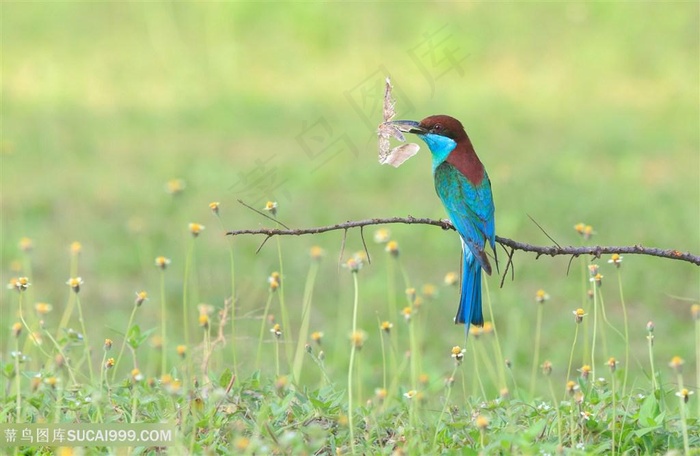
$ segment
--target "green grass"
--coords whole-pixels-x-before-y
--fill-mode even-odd
[[[577,377],[593,346],[593,302],[587,300],[587,259],[555,258],[515,254],[515,280],[486,279],[497,333],[468,338],[464,362],[456,369],[449,349],[465,345],[463,328],[451,324],[459,289],[442,285],[445,274],[459,269],[459,244],[455,234],[424,226],[389,226],[401,250],[397,263],[365,229],[371,259],[358,274],[358,327],[368,335],[348,372],[354,289],[352,275],[338,265],[343,233],[269,241],[256,255],[262,237],[223,238],[222,230],[276,225],[235,202],[240,198],[260,209],[268,199],[279,202],[278,220],[295,228],[380,216],[445,217],[433,190],[425,151],[396,170],[378,165],[373,125],[379,122],[383,72],[393,75],[401,115],[415,119],[440,112],[461,118],[490,174],[496,202],[498,235],[538,245],[550,242],[527,217],[532,215],[560,245],[581,243],[572,226],[582,220],[597,231],[587,244],[656,246],[700,253],[699,23],[698,10],[689,4],[575,4],[293,5],[6,3],[2,5],[1,279],[28,276],[32,285],[21,295],[9,289],[0,295],[0,360],[4,371],[2,421],[16,421],[17,349],[31,358],[20,365],[21,421],[174,421],[182,413],[180,448],[220,451],[247,442],[247,453],[349,450],[346,380],[353,375],[354,433],[357,453],[490,451],[553,453],[560,444],[569,452],[611,451],[614,406],[616,452],[651,453],[683,448],[677,377],[667,365],[675,354],[684,358],[684,387],[697,390],[696,332],[688,309],[700,299],[698,267],[657,258],[626,256],[619,272],[603,258],[597,261],[605,278],[597,296],[595,376],[607,378],[605,384]],[[336,156],[301,146],[298,136],[319,119],[349,146]],[[38,330],[35,302],[50,302],[41,347],[32,346],[25,327],[17,339],[12,333],[20,295],[27,327]],[[420,56],[428,33],[444,40],[438,49],[462,58],[458,69]],[[79,296],[95,380],[91,382],[86,348],[69,329],[82,333],[76,299],[65,282],[76,275],[84,279]],[[103,339],[115,340],[110,357],[128,342],[116,371],[100,377]],[[160,383],[163,360],[151,337],[161,334],[163,295],[166,303],[167,337],[164,352],[170,379]],[[283,323],[282,296],[288,319],[278,343],[261,320],[268,299],[276,323]],[[235,328],[229,318],[218,342],[218,314],[235,285]],[[533,362],[538,289],[546,289],[538,362]],[[697,446],[698,396],[693,395],[684,411],[693,446]],[[407,327],[399,311],[412,303],[403,293],[411,286],[424,301]],[[660,389],[653,392],[645,324],[655,321],[653,353]],[[584,403],[565,395],[569,357]],[[298,358],[299,349],[312,331],[323,331],[323,345]],[[348,232],[342,263],[362,247],[359,230]],[[187,302],[190,343],[184,360],[175,351],[185,340],[183,302]],[[213,306],[207,333],[197,323],[199,303]],[[181,177],[187,185],[177,196],[165,192],[167,181]],[[320,245],[327,254],[318,266],[308,258],[311,245]],[[271,293],[267,277],[282,269],[282,288]],[[259,178],[262,161],[271,180],[260,187],[243,180]],[[538,364],[551,361],[553,396]],[[576,334],[572,312],[580,306],[588,313]],[[208,228],[192,242],[189,222],[200,222]],[[630,356],[611,376],[606,362],[611,355],[621,361]],[[163,273],[153,263],[160,254],[173,260]],[[221,201],[220,225],[207,206],[212,201]],[[150,299],[134,309],[135,292],[146,290]],[[435,298],[420,296],[424,284],[436,285]],[[137,364],[145,380],[133,384],[130,372]],[[393,322],[392,334],[380,334],[379,321]],[[31,253],[17,247],[25,235],[33,241]],[[624,339],[623,296],[628,318],[629,344]],[[54,356],[67,351],[68,363],[59,368]],[[69,253],[73,240],[83,244],[79,257]],[[380,403],[374,389],[386,387],[388,396]],[[533,395],[529,395],[532,366],[537,374]],[[31,381],[38,372],[43,383],[33,391]],[[260,372],[255,369],[258,345],[262,345]],[[61,325],[61,316],[72,305],[71,319]],[[91,395],[99,399],[97,407],[81,401]],[[376,90],[368,100],[359,95],[364,88]],[[583,410],[594,414],[585,424],[579,419]],[[489,419],[480,432],[475,415]],[[412,389],[424,399],[403,398]],[[443,382],[455,372],[449,393]],[[60,379],[55,389],[45,381]]]

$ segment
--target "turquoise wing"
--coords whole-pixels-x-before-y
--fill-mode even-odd
[[[446,210],[450,219],[471,252],[479,261],[484,269],[489,273],[491,269],[484,251],[485,243],[487,239],[495,253],[495,233],[494,206],[490,181],[487,174],[478,186],[474,186],[454,166],[447,162],[443,162],[435,168],[434,177],[436,191]]]

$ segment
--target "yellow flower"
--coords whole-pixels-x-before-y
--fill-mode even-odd
[[[489,321],[485,321],[482,328],[483,335],[484,334],[486,335],[492,333],[494,329],[493,324]]]
[[[694,304],[692,305],[691,306],[691,315],[694,321],[695,320],[700,320],[700,304]]]
[[[589,376],[592,370],[590,365],[584,365],[578,370],[581,374],[582,378],[587,379],[588,379]]]
[[[585,223],[579,223],[574,226],[574,228],[578,234],[582,236],[584,239],[588,240],[594,233],[592,226],[584,224]]]
[[[365,341],[367,337],[366,333],[363,331],[359,330],[354,332],[350,335],[351,342],[354,347],[358,350],[362,348]]]
[[[144,378],[143,374],[142,374],[138,368],[134,368],[131,372],[131,376],[133,381],[135,382],[139,382],[143,380]]]
[[[37,304],[36,302],[34,307],[37,314],[41,315],[45,315],[49,313],[52,309],[52,305],[47,303],[42,302],[38,302]]]
[[[459,346],[454,346],[451,350],[451,356],[455,361],[457,365],[461,364],[462,360],[463,362],[464,354],[466,353],[466,349],[464,349]]]
[[[393,328],[393,324],[391,322],[387,321],[383,321],[380,325],[380,329],[386,333],[390,333],[391,329]]]
[[[542,289],[541,289],[536,292],[535,297],[535,298],[538,303],[542,303],[546,301],[550,298],[548,294]]]
[[[573,395],[579,388],[578,384],[576,382],[572,381],[568,381],[566,385],[566,390],[569,395]]]
[[[198,318],[199,324],[199,325],[205,329],[207,329],[209,326],[209,316],[206,314],[200,314]]]
[[[421,385],[425,385],[429,382],[429,378],[428,374],[424,373],[421,373],[418,377],[418,381]]]
[[[154,335],[149,339],[149,343],[152,348],[157,349],[162,349],[162,345],[163,341],[161,336],[159,335]]]
[[[390,238],[390,232],[389,230],[384,228],[379,228],[381,229],[376,230],[373,237],[374,241],[374,242],[382,244],[388,242]]]
[[[53,389],[54,389],[59,381],[59,379],[53,376],[49,376],[51,377],[47,377],[44,381],[45,384]]]
[[[18,291],[26,291],[31,284],[28,278],[26,277],[19,277],[16,283],[16,287]]]
[[[404,307],[401,312],[404,317],[405,321],[408,322],[410,321],[412,314],[412,308],[408,306],[406,307]]]
[[[112,339],[106,338],[104,342],[104,350],[107,351],[111,350],[113,343]]]
[[[399,253],[399,247],[398,242],[392,240],[387,243],[385,248],[385,252],[389,253],[391,256],[398,257]]]
[[[108,358],[105,363],[105,368],[107,369],[111,369],[115,364],[115,359],[113,358]]]
[[[155,265],[161,269],[164,270],[170,265],[171,261],[171,260],[163,256],[157,256],[155,260]]]
[[[689,400],[689,396],[695,393],[693,392],[695,391],[690,391],[686,388],[684,388],[680,391],[675,393],[676,396],[682,398],[682,399],[686,404]]]
[[[19,247],[22,251],[27,252],[29,252],[33,250],[33,241],[31,238],[27,237],[22,237],[19,242]]]
[[[220,203],[218,202],[211,202],[210,204],[209,202],[209,207],[213,213],[213,214],[218,216],[219,215],[219,211]]]
[[[277,272],[273,272],[267,279],[269,286],[270,291],[274,292],[275,291],[279,288],[280,284],[280,274]]]
[[[136,292],[136,297],[135,302],[137,306],[141,306],[141,305],[144,301],[148,300],[148,295],[146,291],[139,291],[141,292]]]
[[[186,186],[185,182],[181,179],[172,179],[167,182],[166,187],[166,191],[170,194],[174,196],[179,194],[184,190]]]
[[[313,260],[318,261],[323,257],[325,253],[323,249],[321,247],[317,246],[312,246],[310,250],[310,255]]]
[[[316,331],[311,334],[311,339],[319,345],[321,345],[323,336],[324,336],[324,333],[319,331]]]
[[[430,283],[428,283],[423,285],[422,290],[422,294],[425,298],[430,299],[435,297],[437,293],[437,289],[436,286]]]
[[[453,272],[448,272],[445,276],[444,281],[445,285],[452,286],[456,285],[458,282],[458,277],[457,273]]]
[[[375,390],[375,396],[380,402],[384,400],[387,396],[388,395],[388,391],[384,388],[378,388],[376,389]]]
[[[282,334],[281,327],[281,325],[277,323],[270,329],[270,332],[274,334],[276,336],[274,337],[280,338]]]
[[[614,357],[610,357],[607,363],[611,371],[611,372],[615,372],[618,362]]]
[[[80,291],[80,288],[83,284],[84,283],[81,277],[75,277],[73,278],[68,278],[70,279],[66,282],[67,286],[68,284],[74,292],[77,293]]]
[[[246,437],[238,437],[234,442],[234,446],[237,451],[244,452],[247,450],[250,444],[250,440]]]
[[[476,427],[482,431],[488,428],[490,422],[488,418],[486,416],[482,415],[478,415],[475,420]]]
[[[80,254],[82,250],[82,246],[80,242],[79,241],[75,241],[71,243],[70,248],[71,254],[76,255]]]
[[[361,258],[357,256],[352,256],[354,257],[349,258],[343,266],[344,267],[348,269],[353,273],[357,273],[363,266],[363,262]]]
[[[609,264],[613,264],[617,267],[619,268],[623,259],[624,258],[620,255],[616,253],[614,253],[608,261]]]
[[[510,393],[508,388],[506,387],[504,387],[500,389],[499,394],[501,398],[506,399],[510,397]]]
[[[186,356],[186,352],[187,350],[185,345],[178,345],[176,348],[177,354],[182,358],[184,358]]]
[[[684,363],[684,360],[679,356],[674,356],[669,364],[669,366],[679,375],[682,371],[682,367]]]
[[[483,333],[483,328],[478,326],[473,326],[472,324],[469,329],[469,333],[473,338],[478,339]]]
[[[595,283],[598,287],[602,286],[602,278],[605,276],[601,275],[603,274],[597,273],[596,274],[588,280],[591,282],[595,282]]]
[[[416,396],[418,392],[415,390],[410,390],[406,392],[403,396],[408,399],[412,399]]]
[[[199,235],[205,228],[205,226],[195,222],[193,222],[188,225],[190,233],[195,237],[199,236]]]
[[[581,323],[583,321],[583,317],[587,315],[582,308],[579,308],[574,311],[573,310],[574,317],[575,315],[575,320],[577,324]]]
[[[12,326],[11,331],[12,335],[16,338],[20,336],[23,327],[21,323],[19,322],[15,322]]]
[[[276,216],[278,206],[278,202],[268,201],[263,209],[271,213],[273,217]]]
[[[286,388],[288,384],[288,379],[286,376],[282,375],[276,379],[275,386],[277,390],[282,390]]]

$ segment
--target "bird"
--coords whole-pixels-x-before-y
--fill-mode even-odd
[[[460,301],[454,324],[466,324],[467,333],[471,325],[483,326],[481,282],[482,270],[491,276],[492,267],[485,249],[487,242],[493,251],[496,268],[498,264],[495,246],[495,209],[489,177],[472,144],[461,122],[453,117],[445,115],[431,115],[420,121],[402,120],[388,122],[401,131],[415,134],[427,144],[432,156],[432,172],[436,192],[443,205],[452,224],[461,238],[462,257]]]

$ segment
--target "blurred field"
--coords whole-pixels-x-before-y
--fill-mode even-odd
[[[699,20],[696,4],[358,4],[162,4],[4,3],[2,7],[2,281],[18,275],[31,275],[31,300],[54,304],[48,323],[56,325],[68,298],[69,246],[73,240],[83,243],[79,274],[86,281],[81,295],[93,340],[115,337],[125,328],[136,290],[147,289],[152,297],[139,316],[144,327],[158,326],[158,272],[152,263],[158,254],[173,258],[166,285],[175,325],[181,320],[182,271],[189,238],[187,222],[198,221],[208,228],[197,241],[195,300],[221,306],[230,289],[227,246],[207,205],[218,200],[227,230],[272,225],[235,201],[240,198],[260,208],[267,200],[279,201],[279,219],[293,228],[382,216],[445,217],[433,190],[426,149],[398,170],[378,165],[374,127],[379,121],[383,77],[388,71],[395,83],[401,117],[416,119],[440,112],[461,118],[490,174],[495,195],[498,235],[537,245],[550,242],[528,218],[529,213],[562,245],[582,242],[572,227],[580,220],[596,228],[592,243],[603,245],[647,245],[700,253]],[[497,277],[488,280],[503,350],[529,373],[536,290],[543,287],[552,297],[545,313],[542,354],[560,366],[568,357],[573,310],[583,302],[579,260],[566,275],[569,258],[544,258],[515,254],[516,276],[499,290]],[[630,313],[635,371],[643,368],[646,320],[655,320],[660,361],[680,353],[693,371],[689,302],[700,299],[699,268],[674,261],[628,256],[623,263],[624,292]],[[430,282],[439,286],[439,297],[430,304],[430,338],[424,347],[429,364],[449,366],[449,347],[463,342],[463,329],[452,325],[458,290],[441,287],[445,273],[459,268],[459,244],[455,235],[431,227],[391,226],[392,237],[401,244],[401,260],[416,287]],[[334,233],[314,238],[283,238],[285,294],[296,323],[311,244],[327,250],[314,300],[311,328],[324,331],[332,350],[345,354],[351,305],[350,276],[336,265],[342,234]],[[274,241],[254,255],[261,238],[236,238],[235,243],[239,305],[241,312],[241,348],[255,337],[267,293],[267,275],[279,268]],[[374,262],[361,271],[361,325],[376,339],[376,319],[400,319],[386,313],[386,257],[381,246],[369,243]],[[619,323],[616,271],[601,258],[610,316]],[[2,327],[5,332],[14,318],[14,294],[2,293]],[[187,186],[176,198],[166,192],[167,181],[181,178]],[[349,232],[345,254],[362,249],[359,232]],[[35,244],[28,261],[17,246],[23,235]],[[1,341],[3,358],[10,351],[4,332]]]

